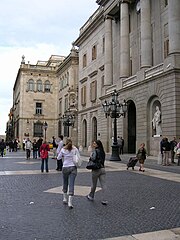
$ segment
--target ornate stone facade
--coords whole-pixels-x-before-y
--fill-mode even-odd
[[[97,11],[93,14],[80,30],[79,38],[75,41],[75,45],[79,48],[79,91],[87,93],[79,95],[78,136],[79,144],[87,147],[93,139],[100,138],[104,144],[106,151],[110,150],[112,134],[112,120],[104,117],[102,106],[102,102],[106,99],[111,99],[111,93],[115,88],[120,94],[119,100],[127,99],[128,103],[128,111],[126,117],[118,119],[118,135],[125,139],[125,151],[131,153],[135,153],[138,146],[143,142],[145,143],[149,154],[153,155],[157,155],[159,151],[159,143],[162,137],[156,136],[152,126],[152,121],[156,106],[158,105],[162,114],[161,119],[162,136],[167,136],[170,140],[175,136],[179,137],[180,127],[180,114],[178,106],[180,99],[178,92],[177,92],[180,87],[180,43],[179,39],[180,33],[180,15],[180,1],[176,0],[167,2],[163,0],[159,1],[148,0],[132,1],[103,0],[97,2],[100,6]],[[91,84],[95,80],[97,85],[96,98],[93,102],[90,95],[92,91]],[[96,46],[97,55],[95,59],[92,58],[94,46]],[[86,64],[83,63],[86,58]]]

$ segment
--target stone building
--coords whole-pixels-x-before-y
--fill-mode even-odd
[[[45,133],[42,125],[46,122],[48,124],[47,135],[47,140],[50,140],[52,136],[56,136],[57,132],[57,112],[58,106],[57,102],[58,94],[58,85],[56,75],[57,68],[60,63],[65,59],[61,56],[51,56],[48,61],[38,61],[36,65],[26,64],[23,56],[13,89],[13,116],[14,134],[14,138],[18,138],[22,144],[22,139],[28,137],[32,140],[34,138],[44,137]]]
[[[66,137],[71,137],[72,140],[75,145],[78,145],[77,130],[77,126],[78,120],[77,122],[78,98],[78,63],[79,65],[78,58],[78,53],[77,51],[73,46],[70,53],[59,66],[57,70],[58,92],[58,100],[57,98],[58,106],[58,136],[62,135]]]
[[[79,48],[79,82],[78,127],[78,138],[79,144],[86,148],[90,144],[93,139],[101,139],[107,152],[111,150],[111,139],[113,136],[113,129],[112,119],[108,118],[106,119],[103,112],[102,105],[105,99],[111,101],[111,94],[115,88],[118,92],[120,102],[125,98],[128,103],[128,111],[125,118],[118,118],[117,131],[119,136],[123,136],[125,140],[125,151],[131,153],[135,153],[140,143],[145,142],[149,155],[157,155],[159,151],[159,143],[161,139],[161,135],[166,136],[171,140],[175,136],[179,137],[180,131],[180,97],[179,93],[180,85],[180,0],[143,0],[137,1],[129,0],[96,0],[99,7],[97,10],[80,29],[80,33],[74,44]],[[159,121],[161,133],[155,131],[152,122],[155,112],[158,107],[161,113],[161,117]]]
[[[46,137],[47,141],[51,141],[53,136],[57,137],[61,134],[67,136],[64,126],[63,126],[61,117],[68,108],[77,113],[76,98],[77,100],[77,75],[78,73],[76,65],[78,66],[78,57],[75,49],[72,49],[71,52],[67,58],[62,56],[54,55],[51,56],[48,61],[38,61],[36,65],[26,64],[23,55],[22,60],[16,79],[13,90],[13,109],[11,125],[13,125],[13,138],[18,138],[22,144],[22,139],[28,137],[32,140],[34,138],[45,137],[44,123],[47,123],[48,127],[46,131]]]

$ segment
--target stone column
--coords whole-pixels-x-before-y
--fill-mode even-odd
[[[168,23],[169,31],[169,53],[180,53],[180,0],[170,0],[168,6],[168,15],[169,25]]]
[[[104,84],[105,86],[112,85],[113,81],[113,67],[112,65],[113,61],[112,56],[113,58],[112,47],[112,17],[107,15],[105,18],[105,75]]]
[[[150,4],[150,0],[142,0],[140,1],[141,13],[141,68],[151,67],[152,65],[152,48],[151,29],[151,21]]]
[[[129,16],[128,1],[122,1],[120,7],[120,78],[125,78],[129,77],[130,71],[130,49],[129,30]]]

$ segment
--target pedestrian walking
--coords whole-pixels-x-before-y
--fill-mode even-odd
[[[52,139],[53,151],[53,157],[51,158],[56,159],[57,157],[57,144],[56,139],[53,135]]]
[[[177,145],[176,137],[175,136],[171,142],[170,140],[171,154],[171,163],[174,164],[175,164],[174,158],[175,156],[175,151],[174,150]]]
[[[176,152],[177,158],[178,156],[178,161],[177,165],[180,166],[180,140],[177,145]]]
[[[145,172],[144,165],[144,164],[146,157],[147,153],[145,148],[145,144],[143,142],[142,144],[141,142],[140,147],[138,150],[137,154],[137,158],[140,164],[139,172],[140,171]]]
[[[171,148],[170,143],[171,142],[169,142],[167,137],[164,137],[161,145],[161,151],[163,156],[163,160],[162,164],[163,166],[167,166],[171,165],[169,163],[169,156]]]
[[[31,150],[32,148],[32,144],[29,138],[27,138],[27,140],[25,144],[26,154],[26,159],[30,159]]]
[[[4,139],[2,139],[0,143],[0,153],[3,158],[4,154],[4,151],[6,147],[6,142],[5,144]]]
[[[46,172],[49,172],[48,165],[48,152],[50,151],[49,144],[48,145],[46,141],[44,141],[40,148],[41,165],[41,172],[44,172],[44,164],[45,162],[45,166]]]
[[[38,153],[38,146],[36,140],[37,139],[34,139],[32,144],[33,152],[33,159],[37,159]]]
[[[105,160],[105,154],[102,142],[99,140],[97,140],[93,142],[93,150],[90,156],[90,158],[93,162],[97,162],[98,164],[98,169],[92,169],[92,183],[90,192],[87,197],[88,200],[93,201],[94,199],[96,189],[98,180],[99,180],[102,190],[102,198],[101,202],[103,205],[107,205],[108,203],[106,199],[105,200],[106,186],[106,173],[104,164]]]
[[[43,142],[43,139],[40,137],[37,141],[38,153],[38,157],[40,157],[40,148]]]
[[[63,165],[62,169],[63,179],[63,202],[64,204],[68,204],[68,206],[71,210],[73,207],[72,201],[73,203],[74,189],[75,181],[77,174],[77,168],[73,160],[75,152],[79,151],[78,150],[74,145],[73,147],[72,141],[71,139],[67,139],[65,145],[60,151],[57,157],[58,161],[59,160],[63,158]],[[69,197],[67,193],[67,191],[69,193]]]
[[[59,144],[58,142],[57,155],[58,155],[63,147],[64,145],[63,139],[63,135],[60,135],[59,139],[60,138]],[[58,160],[57,158],[57,166],[56,170],[58,171],[62,171],[62,164],[63,166],[62,162],[62,158]]]

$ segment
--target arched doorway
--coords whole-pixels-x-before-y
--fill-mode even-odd
[[[84,118],[82,128],[82,145],[83,147],[87,147],[87,122]]]
[[[128,119],[128,153],[135,153],[136,151],[136,109],[135,105],[133,101],[129,101],[128,104],[128,115],[127,113]]]
[[[97,121],[96,117],[93,117],[92,122],[92,140],[97,140]]]

